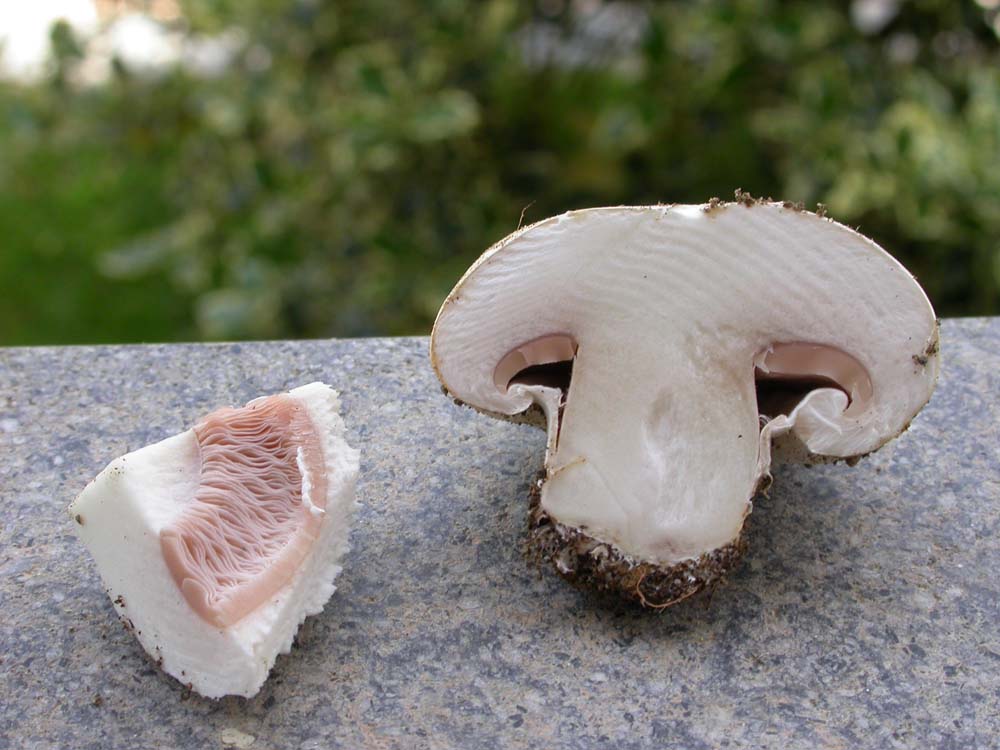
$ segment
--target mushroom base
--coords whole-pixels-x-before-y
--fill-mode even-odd
[[[527,542],[529,554],[538,561],[550,563],[563,578],[581,589],[613,594],[645,608],[664,609],[718,584],[726,574],[735,568],[747,548],[742,534],[729,543],[695,558],[668,565],[633,560],[613,544],[595,539],[578,529],[561,524],[541,508],[541,487],[545,472],[540,472],[531,487]]]

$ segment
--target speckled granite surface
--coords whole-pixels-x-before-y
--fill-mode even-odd
[[[935,398],[903,438],[854,468],[780,469],[771,497],[758,503],[750,522],[750,552],[739,570],[713,596],[655,615],[590,598],[525,562],[520,553],[529,478],[542,463],[543,433],[458,408],[440,393],[426,360],[426,341],[414,339],[221,345],[0,350],[0,747],[509,748],[772,747],[777,748],[996,747],[1000,735],[1000,319],[944,322],[944,372]],[[202,700],[153,668],[134,639],[119,626],[95,570],[63,510],[76,492],[114,456],[182,430],[206,411],[314,380],[323,379],[342,389],[351,442],[363,449],[360,499],[364,503],[339,591],[323,614],[308,621],[297,646],[254,699]]]

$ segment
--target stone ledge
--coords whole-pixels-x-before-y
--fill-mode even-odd
[[[758,746],[783,748],[989,745],[1000,732],[1000,355],[1000,319],[965,319],[942,324],[943,372],[936,396],[903,437],[857,467],[781,468],[769,499],[758,503],[749,523],[749,552],[740,568],[707,601],[654,614],[587,597],[521,558],[529,482],[542,461],[543,433],[532,428],[495,421],[454,405],[441,393],[427,362],[425,338],[0,350],[0,686],[0,747],[202,747],[305,748],[416,747],[597,748]],[[74,537],[63,508],[110,458],[183,429],[207,410],[320,378],[341,389],[351,442],[362,449],[361,511],[340,589],[323,614],[311,619],[256,699],[201,700],[155,670],[132,637],[119,626],[86,552]]]

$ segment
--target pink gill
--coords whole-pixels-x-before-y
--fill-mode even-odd
[[[220,408],[193,428],[199,444],[201,460],[200,483],[192,502],[160,535],[161,549],[171,574],[188,603],[204,620],[221,628],[231,626],[274,596],[292,577],[318,536],[326,501],[325,463],[317,432],[303,405],[291,396],[279,395],[255,400],[243,408]],[[300,459],[309,474],[309,497],[315,510],[303,501]]]

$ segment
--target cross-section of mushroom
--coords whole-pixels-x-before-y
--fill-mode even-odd
[[[912,276],[874,242],[834,221],[778,203],[749,201],[727,205],[714,202],[701,206],[620,207],[574,211],[519,230],[486,252],[466,273],[441,307],[432,336],[431,359],[442,384],[455,399],[493,415],[517,416],[536,404],[544,414],[548,433],[545,467],[532,494],[530,524],[531,544],[566,577],[587,585],[614,590],[650,606],[665,606],[700,590],[731,568],[743,550],[742,529],[756,493],[769,481],[772,455],[809,462],[863,456],[900,434],[931,396],[938,370],[937,324],[930,303]]]
[[[256,399],[243,407],[218,409],[184,432],[116,459],[85,488],[69,509],[77,532],[90,550],[120,619],[163,670],[203,695],[214,698],[230,694],[252,696],[259,690],[279,653],[287,652],[304,617],[320,612],[335,590],[354,509],[359,454],[346,443],[337,392],[322,383],[313,383],[285,393]]]

